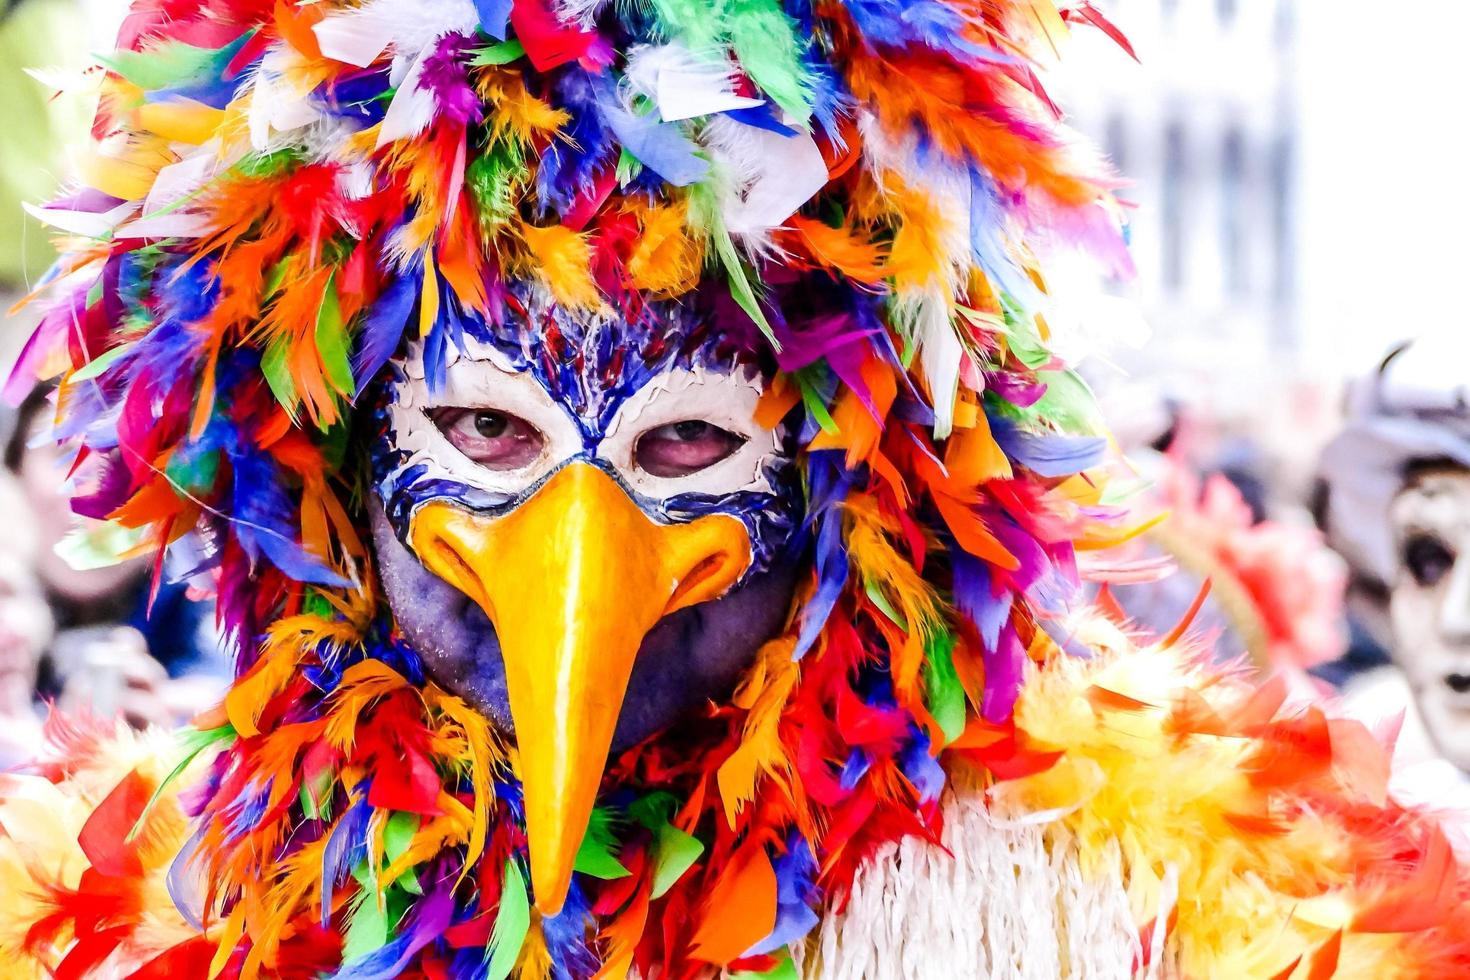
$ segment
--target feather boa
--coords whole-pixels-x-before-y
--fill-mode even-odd
[[[868,767],[806,746],[805,690],[841,651],[833,640],[796,670],[784,639],[762,654],[732,704],[618,759],[581,855],[569,908],[552,920],[530,916],[512,762],[482,720],[442,690],[414,684],[411,659],[392,665],[304,629],[271,653],[331,686],[329,695],[288,679],[242,735],[221,715],[197,745],[223,744],[192,841],[169,786],[150,804],[146,787],[158,785],[158,746],[70,740],[41,775],[9,777],[0,796],[1,862],[16,895],[37,895],[36,906],[7,906],[2,948],[34,968],[128,962],[146,979],[171,964],[213,961],[216,976],[458,976],[488,967],[491,976],[708,976],[720,969],[843,977],[882,961],[907,975],[941,951],[881,937],[892,896],[874,905],[874,890],[901,887],[914,930],[980,938],[947,954],[981,967],[1027,929],[956,902],[997,844],[1015,848],[1033,832],[1068,872],[1040,869],[1012,885],[1017,903],[1055,902],[1059,886],[1077,895],[1041,941],[1065,945],[1080,922],[1102,914],[1121,927],[1110,953],[1098,947],[1086,957],[1130,956],[1133,970],[1197,976],[1453,976],[1470,967],[1470,883],[1434,816],[1404,809],[1387,794],[1387,749],[1358,723],[1283,702],[1284,686],[1261,688],[1181,647],[1139,646],[1101,618],[1072,624],[1095,653],[1089,661],[1058,654],[1029,673],[1011,720],[999,726],[974,718],[936,759],[923,740],[854,690],[830,721],[830,736],[884,750]],[[142,816],[138,861],[97,842],[123,840]],[[204,913],[200,932],[170,913],[165,878],[190,916]],[[1066,953],[1034,949],[1035,962],[1066,962]],[[794,737],[794,761],[779,745]]]

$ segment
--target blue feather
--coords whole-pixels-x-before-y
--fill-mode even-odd
[[[332,912],[334,891],[337,883],[345,878],[352,867],[366,855],[367,840],[365,832],[372,808],[367,805],[365,793],[342,816],[334,828],[323,852],[322,863],[321,906],[323,927],[329,927]]]
[[[588,73],[579,69],[568,69],[557,79],[553,91],[553,103],[570,114],[572,121],[562,130],[566,138],[552,141],[542,153],[536,176],[537,200],[544,213],[548,209],[562,214],[570,209],[582,194],[593,186],[598,173],[616,161],[617,148],[599,110],[595,84]]]
[[[814,551],[818,582],[814,595],[801,611],[801,626],[793,656],[797,660],[807,653],[815,643],[847,583],[849,569],[839,505],[845,498],[852,479],[843,462],[844,453],[840,450],[825,450],[809,453],[809,477],[811,481],[810,502],[818,528]]]
[[[708,174],[709,164],[699,153],[699,149],[679,124],[662,122],[655,112],[637,116],[623,104],[610,77],[599,77],[593,82],[597,109],[606,126],[611,130],[626,151],[673,186],[688,186],[703,180]]]
[[[1009,618],[1013,593],[1006,588],[997,595],[993,592],[990,573],[987,564],[952,544],[950,548],[953,582],[953,591],[956,607],[976,628],[986,649],[994,649],[998,646],[1001,628]]]
[[[487,35],[499,41],[506,40],[508,22],[513,4],[513,0],[474,0],[474,6],[476,10],[481,30]]]
[[[818,865],[806,839],[793,830],[788,836],[786,850],[774,860],[773,864],[778,884],[777,919],[772,933],[744,954],[750,956],[773,953],[803,939],[817,924],[819,919],[815,909],[821,894],[815,883]]]
[[[991,419],[993,434],[997,443],[1012,461],[1045,478],[1060,478],[1076,474],[1100,464],[1105,456],[1107,443],[1103,437],[1069,436],[1058,433],[1036,433],[1023,431],[1008,420],[998,417]]]
[[[391,279],[391,283],[369,310],[357,338],[357,349],[353,357],[352,368],[353,376],[366,382],[374,377],[396,350],[418,297],[418,286],[421,277],[417,269],[411,267]]]

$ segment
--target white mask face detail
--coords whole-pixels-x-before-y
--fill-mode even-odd
[[[1470,471],[1448,468],[1429,471],[1415,478],[1394,500],[1389,514],[1398,563],[1390,601],[1395,659],[1409,680],[1426,727],[1443,755],[1462,769],[1470,771]]]
[[[403,468],[422,463],[435,478],[446,479],[506,497],[518,496],[553,471],[560,462],[577,454],[583,447],[581,435],[573,419],[528,372],[515,371],[500,350],[467,339],[463,353],[450,346],[444,388],[431,395],[425,378],[422,343],[414,341],[402,366],[406,380],[396,385],[389,415],[398,448],[409,454]],[[542,436],[540,451],[519,465],[497,469],[474,461],[458,448],[432,416],[436,409],[457,408],[491,411],[525,421]]]
[[[697,367],[673,369],[649,382],[621,405],[607,429],[597,455],[611,463],[633,490],[643,496],[660,500],[684,493],[723,495],[743,491],[772,492],[765,469],[781,452],[779,432],[763,428],[755,419],[756,408],[764,389],[760,378],[753,374],[713,372]],[[685,467],[657,467],[658,441],[676,442],[670,454],[679,454],[678,433],[684,423],[703,423],[736,438],[724,441],[725,455],[714,456],[721,448],[708,434],[710,464],[697,467],[697,453]]]
[[[587,453],[587,441],[570,408],[556,401],[530,372],[517,370],[499,349],[467,337],[463,352],[450,347],[443,390],[430,394],[425,376],[422,343],[414,342],[401,366],[405,378],[395,385],[389,415],[397,448],[408,454],[399,471],[423,464],[426,479],[451,481],[509,499],[524,493],[566,461]],[[726,372],[697,366],[670,368],[633,393],[617,409],[590,455],[607,462],[634,493],[658,503],[686,492],[720,496],[744,491],[772,493],[766,468],[781,455],[780,431],[763,428],[754,417],[765,386],[757,372],[741,368]],[[519,449],[495,463],[473,458],[487,443],[474,426],[492,420],[500,432],[507,425],[526,436]]]

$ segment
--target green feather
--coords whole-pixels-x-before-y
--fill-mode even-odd
[[[795,372],[790,376],[796,381],[806,410],[823,430],[830,433],[835,433],[840,429],[830,414],[828,407],[819,390],[815,373],[822,369],[817,365],[810,365]]]
[[[722,0],[651,0],[650,4],[660,31],[665,38],[681,40],[690,51],[697,52],[708,52],[718,47],[724,34],[723,27],[726,18],[727,4]]]
[[[707,236],[726,275],[727,286],[733,299],[756,324],[777,352],[782,349],[765,315],[735,244],[725,226],[720,206],[713,188],[707,184],[699,184],[689,189],[688,196],[690,221],[693,228]]]
[[[499,906],[488,949],[489,956],[485,980],[506,980],[514,967],[529,930],[530,922],[530,908],[525,879],[516,861],[512,858],[507,860],[502,880]]]
[[[517,191],[526,173],[524,154],[519,146],[511,143],[499,142],[472,161],[466,169],[465,184],[483,229],[490,230],[508,223],[517,216]]]
[[[805,66],[806,41],[799,36],[797,25],[775,0],[728,0],[727,27],[731,45],[743,70],[761,89],[797,123],[805,124],[812,115],[810,75]]]
[[[652,884],[651,898],[659,899],[682,877],[704,852],[704,845],[700,840],[665,822],[655,831],[654,854],[655,867]]]
[[[69,383],[94,379],[101,376],[109,367],[130,350],[133,345],[129,343],[119,345],[103,353],[70,375]]]
[[[596,807],[591,815],[588,828],[580,846],[574,864],[574,871],[605,880],[627,877],[631,874],[617,859],[614,853],[618,846],[614,826],[614,817],[611,811],[603,807]]]
[[[227,63],[254,32],[251,31],[224,48],[216,49],[201,48],[180,42],[164,42],[155,44],[141,51],[117,51],[96,60],[146,92],[175,87],[200,79],[218,77]]]
[[[1037,379],[1046,385],[1046,391],[1033,407],[1034,412],[1040,417],[1048,420],[1061,431],[1078,435],[1095,435],[1104,433],[1105,428],[1100,419],[1094,395],[1082,377],[1072,370],[1037,372]]]
[[[267,345],[261,359],[261,370],[274,396],[294,422],[300,399],[289,367],[290,343],[281,337],[274,337]]]
[[[628,807],[628,817],[654,834],[653,854],[654,870],[651,897],[657,899],[663,896],[703,854],[706,846],[698,839],[673,826],[671,820],[679,808],[679,800],[668,792],[654,792],[638,800]]]
[[[966,720],[965,694],[953,662],[954,635],[946,631],[937,630],[928,637],[925,667],[925,681],[928,707],[944,736],[944,745],[951,743],[963,733]]]
[[[334,273],[328,279],[318,314],[314,337],[318,353],[326,375],[337,391],[349,396],[355,393],[356,385],[351,370],[346,333],[343,322]]]
[[[524,46],[518,41],[513,39],[507,41],[490,45],[476,50],[475,56],[469,64],[481,67],[506,65],[522,57],[525,53]]]
[[[380,948],[389,941],[390,924],[387,903],[378,901],[365,869],[360,865],[352,871],[360,886],[359,892],[354,896],[342,952],[342,963],[348,963],[367,955]]]
[[[390,865],[399,859],[410,845],[414,835],[419,828],[421,821],[419,815],[402,812],[393,812],[386,823],[384,830],[384,850],[385,864]],[[422,890],[411,868],[399,876],[395,881],[395,885],[411,895],[423,895]]]
[[[772,968],[764,972],[750,971],[740,971],[727,974],[728,980],[798,980],[799,975],[788,950],[781,950],[776,955],[781,955],[782,959]]]

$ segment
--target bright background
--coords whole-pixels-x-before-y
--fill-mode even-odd
[[[1139,277],[1120,292],[1132,300],[1150,329],[1147,341],[1107,352],[1120,371],[1098,371],[1101,388],[1120,378],[1157,387],[1215,426],[1250,434],[1281,465],[1302,470],[1337,423],[1338,391],[1343,380],[1373,368],[1390,344],[1409,336],[1439,334],[1470,363],[1470,333],[1462,293],[1470,275],[1470,195],[1465,192],[1468,125],[1461,102],[1470,89],[1470,4],[1463,0],[1333,0],[1101,0],[1097,5],[1131,40],[1140,59],[1136,64],[1096,30],[1077,29],[1052,87],[1075,127],[1107,153],[1130,184],[1121,193],[1134,204],[1131,242]]]

